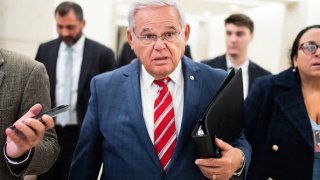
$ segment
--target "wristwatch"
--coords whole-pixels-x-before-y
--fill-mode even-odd
[[[241,167],[232,174],[235,176],[240,176],[243,171],[243,170],[245,166],[245,155],[241,150],[242,154],[242,158]]]

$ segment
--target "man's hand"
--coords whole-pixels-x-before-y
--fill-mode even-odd
[[[212,179],[227,180],[231,178],[234,172],[240,168],[241,166],[243,155],[240,149],[236,148],[233,148],[232,146],[217,138],[216,139],[215,144],[221,149],[221,153],[222,157],[220,158],[198,159],[195,162],[196,165],[198,165],[201,171],[207,178]]]
[[[11,158],[18,158],[24,154],[33,147],[37,146],[42,139],[46,130],[54,127],[54,123],[53,118],[47,115],[42,116],[43,123],[36,119],[31,117],[34,117],[40,113],[42,108],[41,104],[37,104],[31,107],[27,113],[14,123],[15,127],[19,132],[14,132],[16,131],[8,127],[6,130],[7,139],[6,154]]]

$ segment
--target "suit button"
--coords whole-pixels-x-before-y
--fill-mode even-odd
[[[272,148],[273,151],[277,152],[279,148],[277,145],[273,145]]]
[[[270,176],[267,180],[273,180]]]

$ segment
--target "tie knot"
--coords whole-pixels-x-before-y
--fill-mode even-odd
[[[65,49],[68,54],[71,54],[73,50],[74,49],[70,46],[67,46],[66,49]]]
[[[171,77],[166,77],[165,79],[161,80],[154,80],[154,83],[161,87],[165,86],[171,79],[169,78]]]

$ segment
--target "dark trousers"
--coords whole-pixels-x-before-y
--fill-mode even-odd
[[[58,137],[58,141],[60,146],[60,153],[58,158],[56,162],[50,170],[46,173],[42,175],[38,176],[38,180],[67,180],[72,158],[72,156],[76,146],[78,140],[79,134],[80,129],[78,125],[73,125],[69,126],[64,126],[66,127],[56,126],[55,129]]]

